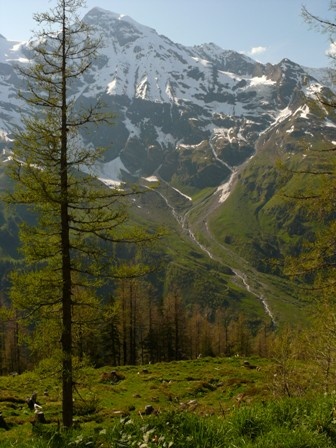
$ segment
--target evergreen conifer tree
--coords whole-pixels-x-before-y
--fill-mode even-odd
[[[88,294],[77,294],[84,288],[96,288],[102,284],[102,280],[111,277],[116,261],[112,247],[116,243],[138,243],[155,237],[132,227],[128,224],[127,207],[124,203],[125,198],[135,192],[124,189],[108,189],[93,174],[95,163],[103,155],[100,149],[87,148],[83,144],[78,130],[103,123],[111,123],[113,117],[103,112],[99,103],[83,108],[76,97],[75,85],[90,68],[101,44],[100,40],[93,37],[92,30],[78,16],[78,11],[84,4],[83,0],[57,0],[54,9],[34,16],[40,30],[31,46],[33,54],[32,63],[20,65],[19,70],[25,82],[20,94],[30,106],[31,114],[24,118],[23,130],[17,130],[9,172],[15,186],[9,200],[15,204],[23,204],[32,210],[37,221],[32,224],[25,223],[21,226],[20,235],[24,262],[23,268],[13,273],[11,297],[15,307],[25,311],[25,316],[30,316],[34,328],[52,321],[50,328],[60,342],[62,373],[62,401],[63,423],[66,428],[73,425],[73,319],[81,313],[74,313],[75,306],[91,306],[84,301]]]

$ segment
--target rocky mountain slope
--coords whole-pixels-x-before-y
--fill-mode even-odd
[[[104,160],[96,167],[98,176],[108,184],[118,181],[161,180],[157,193],[164,205],[161,212],[172,215],[178,225],[207,256],[213,256],[202,242],[211,226],[213,238],[217,238],[216,249],[222,244],[243,258],[235,263],[238,267],[247,260],[265,272],[265,262],[260,262],[261,258],[281,254],[279,247],[271,249],[272,244],[263,245],[261,211],[274,196],[279,186],[276,181],[275,166],[276,158],[304,157],[304,150],[316,143],[316,138],[329,145],[334,141],[335,115],[315,101],[318,95],[327,91],[324,71],[315,72],[286,59],[275,65],[259,63],[241,54],[220,48],[212,43],[191,47],[184,47],[127,17],[94,7],[83,20],[94,27],[104,44],[89,73],[72,87],[78,104],[88,104],[93,99],[101,99],[110,111],[116,112],[115,126],[103,128],[99,132],[81,135],[84,143],[93,148],[104,145],[107,149]],[[21,124],[22,116],[29,112],[16,94],[23,84],[14,66],[29,63],[32,42],[10,42],[0,35],[0,150],[10,151],[13,130]],[[259,242],[259,248],[245,250],[246,240]],[[255,220],[251,229],[242,228],[241,221]],[[233,185],[238,186],[228,200]],[[272,232],[279,232],[277,226],[273,224]],[[219,257],[228,259],[227,251]],[[228,214],[235,219],[224,219]],[[270,207],[266,213],[274,214]],[[246,220],[247,209],[251,216]],[[239,236],[239,232],[245,235],[242,240]],[[247,207],[254,202],[256,207]]]

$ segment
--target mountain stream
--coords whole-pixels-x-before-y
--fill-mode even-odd
[[[231,174],[229,179],[218,187],[216,191],[212,193],[211,197],[207,197],[203,202],[192,207],[185,213],[183,214],[178,213],[174,207],[170,203],[167,197],[161,192],[157,191],[157,192],[165,202],[167,206],[171,211],[173,216],[182,228],[196,245],[213,260],[222,263],[224,262],[220,258],[215,256],[206,246],[199,241],[190,226],[188,217],[192,211],[204,204],[205,200],[208,204],[210,198],[216,200],[212,201],[211,212],[227,200],[231,192],[237,176],[240,170],[245,164],[245,163],[239,167],[232,167],[220,159],[219,159],[211,142],[209,142],[214,158],[220,163],[230,170]],[[231,266],[226,265],[232,270],[236,277],[246,290],[258,298],[262,304],[265,312],[270,318],[273,325],[277,325],[273,314],[269,307],[266,298],[261,294],[253,289],[250,284],[247,274]],[[202,222],[202,226],[209,237],[214,240],[214,236],[210,232],[205,216]],[[160,178],[160,182],[163,182],[167,187],[169,184]],[[174,190],[185,197],[185,195],[174,188]],[[216,244],[218,244],[225,250],[226,248],[216,241]]]

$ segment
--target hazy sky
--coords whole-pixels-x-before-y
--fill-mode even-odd
[[[87,8],[82,11],[82,16],[91,8],[97,6],[121,14],[127,14],[135,20],[154,29],[174,41],[189,46],[202,43],[213,42],[223,48],[242,52],[264,63],[268,62],[277,63],[285,57],[305,66],[320,67],[329,65],[329,61],[325,54],[331,42],[328,36],[310,28],[304,21],[301,14],[301,8],[303,3],[311,13],[327,18],[336,19],[335,15],[328,10],[329,0],[86,0]],[[28,40],[36,26],[32,18],[33,13],[47,10],[56,5],[56,0],[0,0],[0,33],[9,40]]]

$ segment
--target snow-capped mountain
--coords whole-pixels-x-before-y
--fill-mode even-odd
[[[169,182],[174,180],[183,185],[200,188],[219,185],[233,169],[249,158],[255,151],[260,135],[276,130],[279,123],[291,122],[291,130],[303,124],[295,124],[301,116],[298,111],[310,114],[308,103],[324,88],[323,84],[315,79],[312,72],[286,59],[275,65],[263,65],[237,52],[225,50],[211,43],[193,47],[186,47],[173,42],[168,38],[126,16],[120,15],[95,7],[82,19],[94,27],[99,36],[103,38],[104,45],[90,72],[78,83],[75,90],[78,101],[88,101],[92,98],[101,98],[110,110],[117,113],[115,125],[93,135],[83,135],[84,142],[93,146],[102,145],[108,148],[104,162],[97,168],[105,179],[121,179],[126,176],[158,176]],[[9,42],[0,35],[0,145],[8,146],[12,130],[19,125],[26,106],[18,99],[17,92],[20,86],[20,80],[14,66],[18,63],[26,63],[29,59],[29,43]]]
[[[94,132],[82,133],[82,142],[92,148],[104,146],[107,150],[103,159],[96,167],[97,174],[108,185],[124,180],[160,180],[152,197],[142,206],[139,198],[135,208],[143,220],[172,222],[188,241],[215,264],[220,257],[218,271],[222,276],[223,267],[228,280],[219,284],[218,298],[222,296],[234,277],[244,290],[250,291],[248,276],[253,274],[253,284],[262,290],[260,296],[268,315],[262,284],[269,285],[272,268],[269,261],[288,255],[292,234],[298,247],[307,229],[300,223],[302,218],[280,200],[277,194],[284,184],[275,162],[279,157],[300,167],[300,162],[313,163],[306,153],[315,146],[329,148],[336,145],[336,112],[316,100],[325,94],[333,101],[327,69],[311,70],[285,58],[277,64],[263,64],[236,52],[222,49],[212,42],[188,48],[127,17],[95,7],[82,19],[94,27],[104,44],[90,70],[72,85],[74,99],[84,106],[102,100],[108,110],[116,114],[114,125],[102,125]],[[22,117],[30,112],[18,96],[18,90],[25,87],[15,66],[30,63],[32,42],[10,42],[0,35],[0,150],[11,147],[14,130],[22,124]],[[15,252],[16,238],[12,220],[0,235],[11,255]],[[274,287],[273,306],[285,292],[276,281],[272,288],[267,288],[267,301]],[[245,273],[246,261],[260,272],[267,272],[267,276],[256,282],[255,271]],[[201,235],[220,254],[213,257],[207,246],[197,240],[196,235]],[[232,253],[240,259],[244,261],[240,269],[230,266]],[[208,290],[203,290],[204,303],[208,300]],[[234,302],[238,298],[234,282]]]

